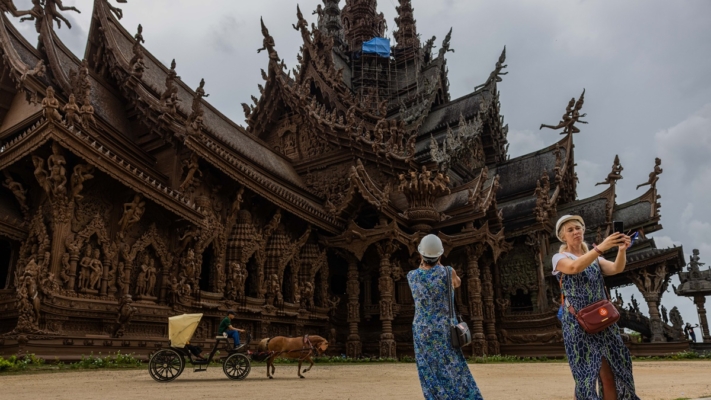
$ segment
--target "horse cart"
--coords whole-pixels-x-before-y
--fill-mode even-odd
[[[168,348],[161,348],[152,355],[149,362],[149,375],[158,382],[170,382],[180,376],[188,361],[194,368],[194,372],[205,372],[218,350],[223,350],[228,354],[222,361],[224,374],[230,379],[242,380],[249,375],[251,368],[251,362],[247,349],[250,339],[249,335],[241,341],[241,345],[235,348],[231,338],[220,336],[215,336],[215,344],[206,358],[192,353],[187,345],[198,326],[203,314],[185,314],[169,317],[169,327],[168,334],[170,343]]]

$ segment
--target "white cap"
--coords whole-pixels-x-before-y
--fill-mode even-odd
[[[437,258],[441,256],[444,252],[443,244],[439,237],[432,234],[428,234],[422,238],[418,247],[418,251],[423,257],[428,258]]]
[[[585,229],[585,224],[583,219],[581,216],[575,215],[564,215],[557,221],[556,226],[556,235],[558,239],[562,242],[563,242],[563,240],[560,235],[560,230],[563,225],[567,222],[573,220],[578,221]]]

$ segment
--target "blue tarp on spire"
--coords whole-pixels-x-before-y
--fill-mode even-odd
[[[390,43],[389,39],[376,37],[369,41],[363,42],[362,47],[362,54],[376,54],[381,57],[390,57],[391,50]]]

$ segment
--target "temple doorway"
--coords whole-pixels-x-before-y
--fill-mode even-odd
[[[212,286],[213,282],[213,273],[212,269],[214,261],[214,253],[213,246],[209,245],[205,250],[202,255],[202,260],[200,276],[199,287],[201,291],[211,291]]]

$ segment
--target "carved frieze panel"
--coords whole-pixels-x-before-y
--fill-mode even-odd
[[[530,251],[522,248],[517,248],[507,254],[500,264],[499,271],[501,279],[501,287],[504,292],[514,296],[519,289],[525,293],[529,293],[538,289],[537,268],[537,263]]]

